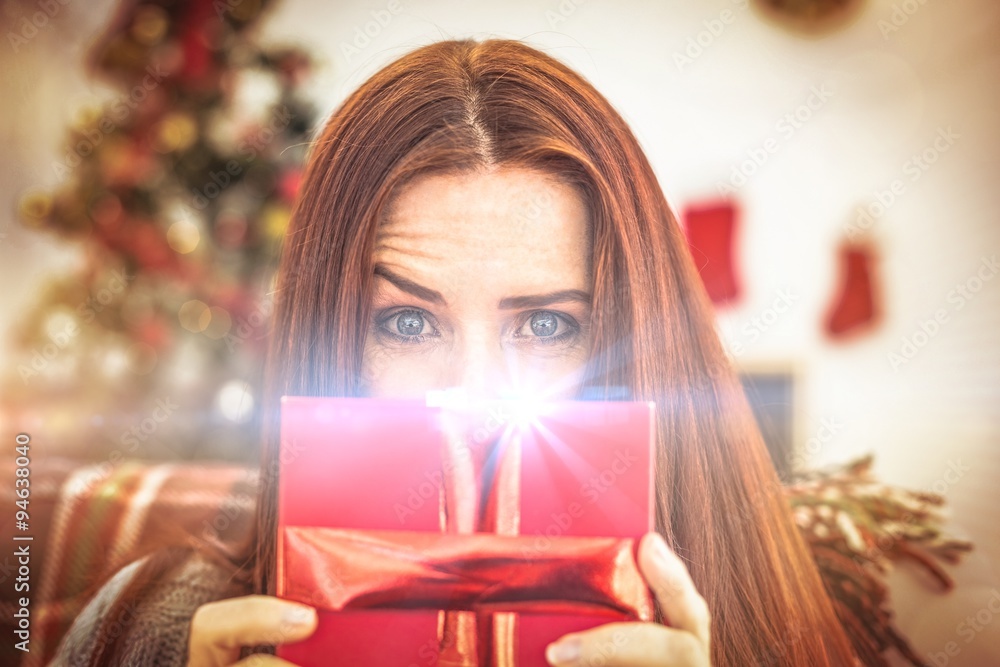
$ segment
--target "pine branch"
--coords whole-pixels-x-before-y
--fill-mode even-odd
[[[837,613],[860,659],[867,665],[888,665],[885,655],[893,649],[915,667],[927,667],[905,636],[896,626],[884,577],[898,561],[913,563],[938,583],[944,592],[954,587],[954,581],[938,562],[956,563],[974,546],[969,542],[948,537],[942,532],[944,498],[936,494],[906,490],[876,482],[871,473],[873,457],[868,454],[835,470],[809,472],[787,488],[787,495],[800,531],[811,549]]]

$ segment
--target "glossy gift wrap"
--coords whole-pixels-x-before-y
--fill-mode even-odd
[[[315,606],[319,611],[319,627],[308,640],[278,646],[278,655],[301,666],[333,664],[379,666],[541,667],[546,645],[566,633],[616,621],[653,619],[652,597],[635,564],[638,539],[653,528],[653,404],[646,402],[555,401],[530,403],[510,400],[455,404],[406,399],[284,397],[281,407],[277,596]]]

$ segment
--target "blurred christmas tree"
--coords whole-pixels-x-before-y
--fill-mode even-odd
[[[252,35],[269,3],[265,0],[123,0],[105,35],[91,51],[91,73],[109,80],[122,93],[101,108],[82,112],[53,168],[64,179],[58,192],[25,194],[20,204],[21,220],[83,247],[84,265],[72,274],[52,282],[31,313],[16,324],[11,353],[15,361],[2,376],[3,409],[10,422],[46,444],[46,451],[114,462],[120,458],[196,458],[251,459],[256,449],[254,419],[270,311],[270,283],[298,183],[315,114],[300,92],[312,61],[300,49],[263,49]]]

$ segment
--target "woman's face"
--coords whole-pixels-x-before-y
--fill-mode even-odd
[[[590,348],[589,334],[591,270],[588,211],[577,190],[541,172],[510,168],[476,173],[423,176],[401,188],[380,228],[376,242],[373,317],[366,340],[362,372],[362,394],[380,397],[421,397],[430,389],[462,388],[475,398],[533,395],[569,399],[579,388]]]

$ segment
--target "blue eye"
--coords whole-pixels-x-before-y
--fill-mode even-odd
[[[580,332],[580,327],[565,317],[550,311],[536,311],[522,326],[522,330],[525,325],[529,326],[531,333],[527,334],[517,333],[515,337],[521,339],[528,339],[528,344],[549,345],[562,343],[576,336]],[[564,330],[557,334],[561,324]]]
[[[513,335],[516,343],[540,346],[556,345],[569,342],[580,334],[581,328],[570,318],[551,311],[536,311],[527,318]],[[413,308],[397,311],[379,321],[376,328],[376,334],[401,344],[420,344],[440,335],[432,326],[424,312]],[[430,328],[430,332],[425,331]]]
[[[397,312],[382,320],[379,324],[379,332],[389,336],[394,340],[405,344],[418,343],[424,342],[429,336],[438,334],[425,335],[423,332],[427,323],[423,313],[417,310],[410,309]],[[395,319],[395,325],[391,324]]]
[[[405,336],[419,335],[423,331],[424,325],[424,320],[423,316],[415,311],[405,311],[397,315],[396,324],[396,328],[399,333]]]
[[[544,311],[533,314],[529,322],[532,330],[536,335],[545,337],[553,335],[555,331],[559,329],[559,319],[554,313]]]

